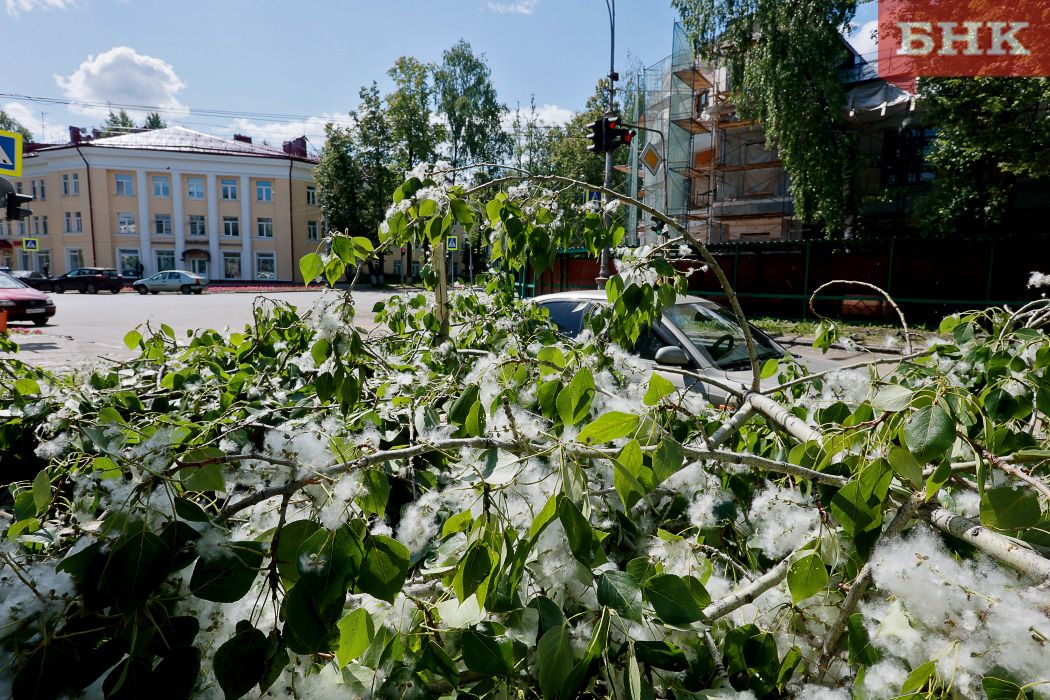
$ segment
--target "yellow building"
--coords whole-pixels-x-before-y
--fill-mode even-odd
[[[125,277],[147,276],[166,269],[185,269],[217,281],[302,281],[297,260],[321,245],[323,219],[312,177],[315,159],[307,154],[304,138],[284,143],[282,149],[253,143],[250,138],[238,136],[228,140],[177,127],[104,138],[84,139],[79,128],[71,128],[70,143],[26,149],[22,178],[13,181],[17,191],[33,195],[32,216],[23,221],[0,221],[0,266],[45,271],[57,275],[82,266],[116,267]],[[23,238],[38,239],[38,252],[24,250]]]

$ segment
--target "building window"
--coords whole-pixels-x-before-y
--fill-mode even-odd
[[[257,218],[257,236],[260,238],[273,238],[273,222],[271,218]]]
[[[36,237],[40,235],[40,222],[38,216],[33,216],[33,233]]]
[[[272,202],[272,181],[257,181],[256,185],[257,193],[257,201],[262,202]]]
[[[926,160],[936,133],[933,129],[909,129],[901,131],[887,131],[883,143],[883,159],[882,178],[884,186],[907,185],[932,181],[936,173]]]
[[[71,185],[72,185],[71,190],[72,195],[76,196],[80,194],[79,185],[79,179],[78,174],[72,174],[72,178]]]
[[[46,200],[46,180],[42,179],[39,182],[39,200]]]
[[[191,236],[206,236],[205,216],[201,215],[189,215],[189,229],[188,234]]]
[[[317,206],[317,200],[316,187],[312,186],[308,186],[306,190],[307,202],[308,206]]]
[[[78,233],[82,233],[83,231],[82,220],[80,212],[73,212],[73,232]]]
[[[170,198],[170,181],[168,176],[152,176],[153,192],[153,196],[156,198]]]
[[[134,191],[132,175],[128,174],[115,174],[115,196],[134,196]]]
[[[221,190],[221,198],[224,200],[238,200],[237,187],[237,179],[228,179],[224,178],[220,180]]]
[[[45,215],[41,217],[42,229],[42,235],[49,235],[48,217]]]
[[[232,237],[239,236],[239,221],[238,217],[223,217],[223,235]]]
[[[187,193],[186,197],[189,199],[204,199],[204,180],[200,177],[189,177],[186,182],[187,184]]]
[[[64,212],[64,233],[72,233],[72,212]]]
[[[23,186],[21,181],[19,181],[15,183],[16,193],[21,194],[23,193]]]
[[[307,223],[308,241],[319,241],[318,226],[318,222],[314,221],[308,221]]]
[[[241,254],[238,252],[222,252],[222,258],[224,279],[241,279]]]
[[[124,276],[136,279],[144,275],[144,269],[140,261],[138,249],[117,249],[120,273]]]
[[[37,180],[30,180],[31,188],[31,195],[35,201],[37,198]]]
[[[17,227],[18,235],[22,236],[26,235],[26,222],[23,220],[19,220],[17,223]]]
[[[68,174],[62,174],[62,193],[64,197],[70,195],[70,179]]]
[[[168,214],[155,214],[155,224],[154,233],[157,235],[172,235],[172,217]]]
[[[257,252],[255,255],[256,268],[255,273],[256,279],[263,280],[272,280],[276,279],[276,264],[274,252]]]
[[[175,269],[175,255],[173,250],[156,250],[157,272]]]
[[[203,278],[208,278],[209,275],[208,270],[208,260],[202,257],[194,257],[190,259],[190,272]]]
[[[393,274],[398,277],[402,276],[403,270],[403,260],[394,260],[393,263]]]
[[[704,112],[707,108],[709,103],[709,92],[705,90],[699,93],[696,98],[696,107],[695,111],[698,116]]]
[[[84,253],[83,248],[67,248],[67,269],[72,270],[80,268],[85,266]]]
[[[133,213],[120,212],[118,215],[118,233],[125,234],[136,234],[136,215]]]
[[[50,250],[42,250],[37,253],[37,271],[44,273],[50,273]]]

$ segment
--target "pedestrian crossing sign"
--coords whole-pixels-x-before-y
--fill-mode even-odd
[[[22,156],[23,144],[22,135],[14,132],[0,131],[0,176],[22,177]]]
[[[32,251],[39,251],[39,243],[38,239],[28,238],[23,240],[23,250],[27,252]]]
[[[604,193],[600,190],[588,189],[586,191],[586,203],[593,201],[597,201],[600,205],[603,201],[604,197]]]
[[[458,251],[458,234],[450,234],[447,238],[446,248],[450,251]]]

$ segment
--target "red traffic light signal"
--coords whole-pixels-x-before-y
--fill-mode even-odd
[[[605,145],[607,151],[612,151],[622,145],[629,145],[637,132],[626,128],[621,128],[622,120],[618,117],[605,118]]]

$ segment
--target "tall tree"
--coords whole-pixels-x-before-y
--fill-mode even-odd
[[[430,81],[430,76],[434,69],[432,65],[424,64],[415,58],[402,56],[387,73],[397,88],[384,98],[387,106],[386,115],[390,126],[391,138],[393,143],[392,158],[401,175],[421,162],[434,160],[439,146],[445,138],[445,128],[439,123],[433,122],[431,104],[434,97],[434,88]]]
[[[23,125],[11,116],[4,110],[0,108],[0,130],[17,133],[21,134],[25,142],[32,142],[33,138],[32,133]]]
[[[502,160],[507,151],[509,140],[501,125],[501,118],[507,111],[507,107],[499,102],[484,55],[475,56],[468,42],[462,39],[443,53],[443,62],[434,75],[438,104],[438,113],[444,117],[448,128],[448,144],[452,166],[458,167],[468,163],[494,162]]]
[[[510,138],[510,156],[513,164],[536,174],[553,174],[553,157],[554,147],[558,140],[558,134],[560,130],[557,126],[545,124],[539,117],[535,105],[535,97],[532,96],[528,110],[524,110],[519,106],[511,123]]]
[[[119,114],[114,114],[111,109],[109,114],[102,126],[102,137],[118,136],[127,133],[136,126],[126,111],[122,109]]]
[[[391,169],[391,160],[393,144],[391,127],[376,83],[373,81],[372,85],[360,88],[359,95],[362,101],[357,110],[350,113],[356,122],[357,166],[361,176],[361,189],[359,213],[360,224],[363,230],[362,234],[369,238],[378,246],[379,241],[378,232],[393,192],[401,181],[400,174],[396,175]],[[379,253],[379,269],[383,270],[383,254]]]
[[[920,200],[918,211],[919,227],[928,235],[964,233],[1008,233],[1015,186],[1018,177],[1050,178],[1050,118],[1045,107],[1050,100],[1050,78],[935,78],[921,80],[920,89],[927,108],[924,125],[937,131],[927,161],[937,169],[932,191]]]
[[[166,123],[162,119],[159,112],[150,112],[143,124],[143,129],[152,130],[163,129],[167,127]]]
[[[804,221],[823,224],[830,235],[850,232],[861,200],[858,193],[859,162],[855,135],[844,115],[848,95],[838,69],[848,54],[841,32],[854,18],[859,0],[672,0],[702,59],[727,63],[732,79],[733,101],[742,117],[758,119],[767,136],[769,147],[776,149],[791,178],[790,186],[797,215]]]
[[[353,235],[359,235],[362,228],[360,214],[364,176],[357,160],[356,143],[352,129],[339,127],[329,123],[325,127],[326,139],[313,173],[326,219],[326,235],[331,231],[349,231]]]

